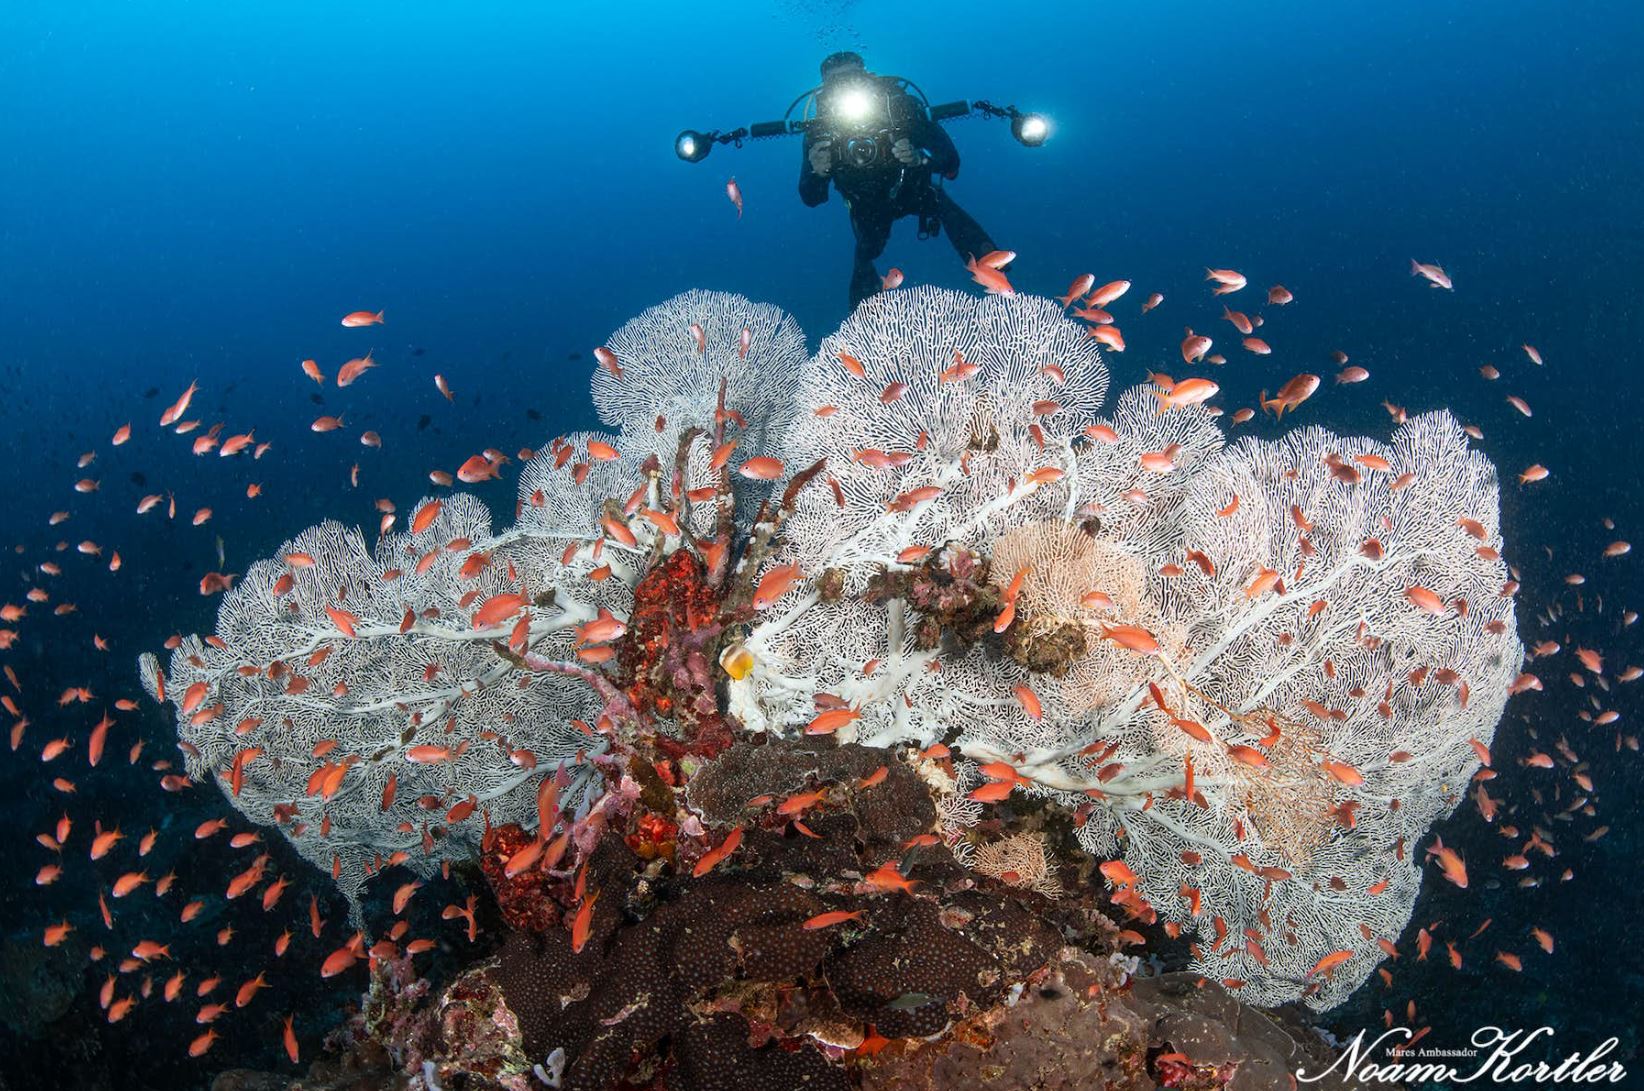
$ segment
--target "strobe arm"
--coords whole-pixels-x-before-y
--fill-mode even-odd
[[[725,132],[716,130],[705,132],[688,129],[682,130],[675,139],[674,150],[681,160],[693,163],[703,161],[716,144],[731,144],[740,147],[745,139],[761,139],[803,134],[818,122],[814,119],[785,119],[759,122]],[[1015,105],[998,106],[984,100],[972,102],[958,100],[928,107],[931,122],[942,122],[966,116],[974,112],[986,117],[1009,119],[1013,136],[1025,146],[1038,147],[1048,138],[1050,130],[1048,119],[1037,113],[1020,111]]]

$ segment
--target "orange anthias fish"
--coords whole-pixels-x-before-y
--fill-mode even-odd
[[[472,628],[481,629],[502,623],[521,611],[529,603],[525,595],[516,593],[504,593],[493,596],[485,601],[472,615]]]
[[[752,598],[752,607],[757,610],[768,609],[789,592],[802,577],[800,566],[796,562],[771,568],[761,579]]]
[[[1450,278],[1441,267],[1436,264],[1421,263],[1412,258],[1410,265],[1410,275],[1415,276],[1420,276],[1427,280],[1432,287],[1453,290],[1453,284]]]
[[[1156,389],[1152,392],[1159,402],[1159,412],[1201,404],[1216,395],[1220,389],[1219,385],[1208,379],[1195,377],[1177,381],[1169,389]]]
[[[806,810],[824,800],[827,794],[827,788],[795,794],[783,800],[777,807],[777,813],[785,817],[801,814]]]
[[[1067,295],[1056,297],[1061,306],[1065,309],[1071,306],[1073,302],[1088,293],[1094,284],[1094,275],[1086,273],[1081,275],[1071,282]]]
[[[1134,625],[1109,625],[1103,624],[1101,636],[1139,654],[1153,654],[1159,651],[1160,647],[1155,637],[1144,628]]]
[[[193,396],[198,390],[197,381],[191,383],[185,392],[162,415],[159,422],[162,427],[167,427],[177,422],[187,410]]]
[[[1180,347],[1183,362],[1193,363],[1203,360],[1213,343],[1211,338],[1197,334],[1188,326]]]
[[[1446,611],[1445,605],[1436,593],[1425,587],[1417,585],[1405,588],[1404,596],[1412,605],[1425,612],[1435,615],[1443,615]]]
[[[614,377],[620,379],[623,374],[623,370],[615,353],[607,347],[602,346],[595,349],[593,353],[599,366]]]
[[[809,735],[831,734],[860,718],[860,714],[855,708],[845,707],[831,709],[821,712],[807,725],[805,733]]]
[[[1140,885],[1140,879],[1125,861],[1121,859],[1103,861],[1099,866],[1100,873],[1117,887],[1129,887],[1134,888]]]
[[[768,456],[760,456],[746,460],[738,470],[738,474],[753,480],[773,481],[781,477],[784,470],[784,463],[779,459]]]
[[[693,876],[698,878],[710,872],[720,863],[732,854],[741,843],[744,831],[738,826],[719,845],[705,853],[699,858],[693,869]]]
[[[513,853],[505,863],[504,872],[506,878],[512,878],[529,869],[538,862],[547,844],[539,837]]]
[[[580,953],[589,937],[593,908],[599,897],[599,891],[596,890],[584,900],[573,919],[571,933],[571,946],[573,953]]]
[[[1305,373],[1296,376],[1285,383],[1273,398],[1269,399],[1264,390],[1259,400],[1263,409],[1274,414],[1275,419],[1279,419],[1288,411],[1294,410],[1316,392],[1320,384],[1320,376]]]
[[[896,863],[892,861],[886,863],[864,876],[862,882],[864,886],[872,890],[883,892],[899,891],[911,894],[918,882],[904,877]]]
[[[1104,324],[1093,327],[1087,333],[1105,347],[1115,352],[1125,352],[1125,343],[1122,333],[1119,328],[1110,324]]]
[[[236,1008],[243,1008],[250,1003],[258,991],[267,987],[268,983],[264,974],[260,971],[255,977],[245,982],[237,992],[235,1004]]]
[[[113,898],[123,898],[150,881],[146,872],[132,872],[124,874],[117,878],[112,888]]]
[[[351,359],[342,365],[337,374],[336,381],[338,387],[347,387],[366,371],[377,366],[369,351],[364,357]]]
[[[1436,839],[1435,845],[1427,851],[1436,857],[1445,878],[1460,888],[1466,889],[1468,885],[1467,871],[1463,860],[1457,852],[1443,845],[1442,839]]]
[[[981,262],[973,257],[966,262],[966,269],[971,273],[973,280],[984,288],[987,293],[1009,296],[1014,295],[1014,290],[1006,276],[1000,269],[986,263],[986,257]]]
[[[476,454],[467,459],[457,470],[457,478],[465,483],[474,484],[498,478],[500,464],[492,461],[481,454]]]
[[[341,319],[341,326],[352,328],[364,327],[384,323],[384,311],[373,312],[362,310],[349,313]]]
[[[332,952],[324,961],[320,970],[322,978],[329,978],[350,968],[359,960],[355,952],[355,940],[350,943]]]
[[[1327,975],[1331,970],[1352,958],[1354,953],[1352,950],[1337,950],[1320,958],[1306,976],[1311,977],[1321,974]]]
[[[850,921],[860,921],[866,911],[862,910],[847,911],[843,910],[836,910],[817,915],[805,921],[802,925],[803,929],[808,931],[832,927]]]
[[[338,607],[327,605],[324,611],[343,635],[351,639],[357,637],[357,630],[358,618],[351,613]]]
[[[584,623],[575,627],[575,631],[578,642],[582,644],[598,644],[620,639],[627,631],[627,625],[601,606],[599,615],[595,620]]]
[[[727,197],[736,208],[738,220],[743,216],[743,197],[739,186],[733,175],[727,182],[725,187]]]
[[[1007,779],[990,782],[981,786],[967,794],[967,798],[974,801],[984,803],[995,803],[1000,802],[1009,797],[1016,787],[1016,781]]]
[[[1109,282],[1094,290],[1085,301],[1088,306],[1103,309],[1126,294],[1131,286],[1131,281],[1121,279]]]
[[[418,509],[414,514],[410,524],[411,533],[420,534],[429,528],[438,516],[443,506],[443,501],[436,499],[428,502]]]
[[[393,896],[392,903],[393,912],[397,916],[402,914],[412,897],[424,884],[419,879],[403,884],[397,888]]]

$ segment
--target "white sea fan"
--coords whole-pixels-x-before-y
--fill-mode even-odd
[[[875,744],[948,742],[976,761],[1012,764],[1028,792],[1073,805],[1100,802],[1079,833],[1093,854],[1123,855],[1158,914],[1200,932],[1201,970],[1245,982],[1240,995],[1266,1005],[1299,998],[1326,1008],[1349,994],[1382,957],[1376,939],[1397,939],[1420,887],[1419,841],[1433,822],[1453,810],[1478,760],[1469,740],[1489,744],[1521,655],[1499,544],[1496,473],[1443,412],[1411,419],[1387,446],[1306,427],[1275,442],[1248,439],[1232,447],[1202,407],[1163,412],[1145,387],[1125,392],[1108,421],[1092,421],[1093,400],[1063,396],[1069,419],[1034,417],[1045,344],[1090,351],[1077,328],[1040,300],[968,300],[932,291],[858,313],[808,364],[793,444],[800,464],[824,454],[845,499],[813,486],[802,493],[776,563],[797,562],[808,577],[752,628],[753,672],[730,687],[732,708],[746,726],[778,732],[803,730],[822,692],[847,701],[860,716],[839,735]],[[1020,596],[1011,655],[995,644],[920,641],[918,615],[903,598],[863,599],[880,572],[912,572],[953,541],[988,559],[1003,545],[1008,562],[989,575],[995,590],[1042,565]],[[1017,350],[961,382],[937,383],[957,342],[966,361],[980,357],[974,340],[1003,325]],[[1061,662],[1030,670],[1020,648],[1038,631],[1067,641]],[[1066,616],[1045,611],[1083,580],[1096,595]],[[864,448],[913,456],[876,469],[856,456]],[[1355,954],[1327,975],[1310,974],[1320,957],[1341,949]],[[1428,589],[1445,605],[1437,617],[1405,594],[1411,587]],[[1158,650],[1131,651],[1116,626],[1132,626]],[[862,366],[866,380],[840,364],[840,351]],[[1230,930],[1225,940],[1207,926],[1218,916]]]
[[[605,501],[615,498],[619,504],[645,481],[636,459],[601,459],[590,456],[590,442],[615,447],[621,440],[616,434],[577,431],[554,443],[523,466],[518,485],[516,531],[529,531],[545,538],[594,540],[602,534],[600,519]]]
[[[1197,468],[1218,453],[1227,442],[1214,417],[1202,406],[1191,406],[1160,414],[1153,387],[1139,386],[1122,391],[1110,416],[1103,419],[1090,446],[1079,454],[1078,471],[1081,504],[1098,515],[1109,536],[1145,543],[1175,523],[1174,509],[1184,490],[1195,477]],[[1173,450],[1167,471],[1144,469],[1141,456]]]
[[[979,539],[1016,518],[1015,509],[1060,512],[1068,495],[1065,486],[1030,484],[1024,478],[1035,469],[1074,470],[1073,443],[1105,398],[1109,378],[1096,344],[1050,300],[1024,296],[981,298],[929,286],[875,295],[864,301],[803,369],[797,415],[785,449],[791,470],[827,459],[826,474],[846,500],[841,509],[830,488],[806,490],[790,522],[786,558],[810,569],[877,557],[888,560],[913,543]],[[941,489],[941,493],[892,519],[884,518],[886,506],[923,488]]]
[[[307,859],[332,873],[358,919],[361,887],[372,869],[399,853],[422,873],[474,853],[483,822],[534,824],[536,783],[564,767],[571,781],[559,798],[570,807],[588,805],[587,760],[604,750],[603,739],[576,725],[595,720],[603,702],[580,676],[574,630],[605,612],[625,622],[650,560],[683,539],[658,514],[667,508],[676,451],[686,428],[704,428],[686,458],[685,489],[707,484],[715,433],[736,438],[743,458],[759,454],[784,431],[805,347],[798,325],[779,310],[724,293],[688,292],[642,314],[610,338],[624,377],[596,371],[593,394],[603,416],[620,434],[578,433],[550,444],[521,473],[514,527],[495,533],[485,504],[465,494],[423,499],[410,511],[432,517],[420,530],[385,536],[371,549],[358,530],[329,521],[297,535],[271,559],[257,562],[221,602],[215,637],[184,639],[164,672],[152,655],[139,662],[144,686],[177,704],[179,733],[192,778],[222,782],[234,806],[253,822],[278,827]],[[475,612],[503,595],[518,595],[523,608],[480,627]],[[519,669],[519,652],[571,671]],[[711,508],[701,508],[686,529],[710,531]],[[692,323],[703,331],[705,351],[697,352]],[[610,536],[619,523],[632,542]]]
[[[604,347],[614,353],[621,376],[602,366],[592,374],[593,400],[603,422],[621,431],[619,443],[625,460],[637,467],[653,456],[664,467],[672,467],[682,434],[689,428],[714,429],[722,391],[737,447],[732,466],[761,455],[778,456],[795,409],[795,392],[807,351],[804,336],[797,323],[781,309],[728,293],[692,289],[640,313],[611,335]],[[733,477],[744,515],[751,516],[770,486]],[[699,440],[695,465],[686,487],[698,487],[707,481],[706,462],[713,444]]]
[[[1143,892],[1163,911],[1180,904],[1180,885],[1199,885],[1205,907],[1232,906],[1229,925],[1263,907],[1280,926],[1263,945],[1264,965],[1236,939],[1224,945],[1201,944],[1203,970],[1212,976],[1244,979],[1255,1003],[1291,1000],[1319,957],[1336,949],[1357,953],[1306,999],[1321,1009],[1344,999],[1382,958],[1376,939],[1395,940],[1408,919],[1421,883],[1417,845],[1434,822],[1454,810],[1479,762],[1469,740],[1489,745],[1522,656],[1502,560],[1495,470],[1447,413],[1429,413],[1400,427],[1389,446],[1306,427],[1272,443],[1247,439],[1209,462],[1182,500],[1179,542],[1206,553],[1217,572],[1210,578],[1193,566],[1160,597],[1190,633],[1176,670],[1209,698],[1241,714],[1271,709],[1307,737],[1305,751],[1287,753],[1271,772],[1288,780],[1286,790],[1250,797],[1251,770],[1177,734],[1176,748],[1192,747],[1205,782],[1227,779],[1222,815],[1176,799],[1158,802],[1141,820],[1126,816],[1126,856],[1143,876]],[[1211,840],[1242,851],[1255,864],[1293,871],[1297,878],[1272,884],[1242,868],[1183,868],[1179,856]],[[1265,729],[1243,732],[1199,701],[1205,725],[1224,742],[1253,744]],[[1252,597],[1245,592],[1263,565],[1283,573],[1285,586]],[[1432,616],[1406,596],[1411,587],[1428,588],[1447,608]],[[1322,770],[1326,761],[1346,764],[1364,778],[1363,785],[1345,784]],[[1224,831],[1230,817],[1243,817],[1246,837],[1229,843]],[[1304,803],[1322,797],[1339,810],[1323,817]],[[1143,868],[1137,864],[1173,860],[1179,866]],[[1236,492],[1238,510],[1218,518]]]
[[[355,908],[368,865],[404,851],[412,868],[430,874],[443,861],[470,858],[477,846],[483,811],[494,824],[533,820],[535,782],[563,765],[579,774],[583,755],[600,752],[600,744],[570,725],[596,707],[588,688],[561,676],[521,672],[493,650],[492,641],[507,641],[516,619],[477,630],[469,619],[481,603],[507,591],[553,590],[552,604],[527,609],[531,648],[549,659],[570,654],[570,627],[595,617],[599,605],[621,601],[610,589],[620,581],[589,582],[585,557],[561,565],[557,546],[526,536],[503,542],[490,535],[489,515],[479,499],[460,494],[444,498],[438,517],[420,533],[386,536],[372,553],[357,530],[327,521],[289,540],[273,559],[257,562],[222,600],[214,642],[188,637],[172,655],[165,694],[176,703],[190,776],[222,782],[232,803],[251,821],[280,828],[306,859],[331,872]],[[339,785],[327,796],[313,778],[346,762]],[[150,693],[159,696],[158,664],[149,660],[142,671]],[[450,822],[449,809],[471,799],[473,816]],[[423,796],[438,801],[433,811],[418,808]],[[573,777],[573,803],[583,782]],[[383,804],[392,777],[392,805]]]
[[[801,408],[788,445],[790,469],[826,459],[824,482],[801,490],[772,564],[797,564],[809,576],[829,568],[842,580],[843,595],[824,602],[813,584],[796,587],[770,611],[779,619],[758,627],[748,645],[758,660],[751,684],[731,687],[731,710],[752,730],[807,718],[813,692],[832,692],[862,709],[863,717],[846,735],[879,745],[941,735],[944,724],[1012,704],[1001,666],[982,656],[942,660],[942,674],[931,669],[939,654],[918,648],[902,603],[873,606],[859,600],[871,577],[915,551],[954,542],[984,550],[1003,531],[1036,519],[1069,519],[1076,509],[1076,443],[1106,394],[1108,376],[1095,342],[1048,300],[1022,296],[979,298],[931,287],[877,295],[864,302],[806,365],[801,386]],[[958,686],[953,672],[981,674],[971,686]],[[883,660],[888,670],[864,677],[863,665]],[[883,701],[890,692],[902,692],[907,701]],[[782,682],[792,667],[802,681]]]
[[[615,435],[578,434],[550,445],[522,474],[515,527],[496,534],[477,499],[447,496],[430,526],[367,546],[358,533],[330,522],[306,531],[224,597],[215,640],[185,639],[164,677],[151,657],[142,666],[146,686],[176,702],[190,775],[240,784],[234,804],[255,821],[277,825],[356,900],[366,863],[402,850],[422,869],[472,850],[473,821],[444,815],[470,797],[498,822],[529,818],[535,779],[557,766],[579,771],[598,744],[571,724],[595,715],[601,703],[573,670],[523,671],[497,644],[524,640],[535,657],[574,668],[574,628],[604,612],[626,621],[636,585],[656,559],[716,530],[708,503],[672,528],[678,493],[726,488],[711,460],[718,444],[735,438],[731,469],[760,454],[782,460],[791,485],[819,461],[822,470],[726,556],[743,555],[739,587],[791,565],[800,576],[741,633],[752,670],[728,686],[728,711],[746,730],[796,734],[842,699],[857,715],[837,736],[876,745],[949,743],[959,784],[941,795],[945,833],[963,855],[982,805],[967,796],[1006,763],[1027,795],[1080,810],[1079,840],[1094,856],[1123,858],[1137,880],[1110,866],[1117,903],[1173,921],[1198,937],[1199,968],[1259,1004],[1335,1005],[1366,977],[1407,922],[1422,879],[1419,845],[1432,823],[1453,810],[1493,733],[1522,654],[1501,549],[1496,472],[1445,412],[1414,417],[1385,444],[1311,428],[1230,444],[1204,407],[1163,411],[1149,388],[1125,391],[1106,420],[1097,417],[1109,380],[1095,343],[1051,301],[920,289],[874,295],[806,361],[798,328],[779,311],[720,293],[688,292],[638,317],[609,341],[624,374],[595,373],[595,400]],[[473,612],[500,594],[522,595],[530,614],[474,629]],[[736,477],[742,528],[769,489]],[[1326,975],[1313,967],[1339,950],[1352,956]],[[399,803],[381,806],[390,774],[399,780]]]

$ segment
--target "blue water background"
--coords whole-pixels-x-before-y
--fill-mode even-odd
[[[814,341],[844,318],[850,237],[838,197],[816,210],[796,200],[797,140],[757,141],[686,166],[669,153],[674,132],[777,118],[831,48],[860,48],[873,69],[914,78],[935,101],[980,97],[1048,112],[1055,137],[1038,151],[1016,146],[1002,122],[951,122],[964,164],[949,192],[1020,258],[1011,275],[1020,290],[1059,294],[1079,272],[1136,284],[1115,308],[1130,348],[1110,358],[1117,388],[1182,367],[1175,348],[1185,324],[1217,337],[1229,407],[1306,370],[1327,378],[1303,420],[1385,437],[1384,398],[1415,411],[1444,405],[1480,427],[1501,470],[1509,559],[1523,567],[1525,636],[1600,645],[1614,663],[1644,659],[1636,631],[1616,632],[1618,607],[1642,602],[1636,564],[1596,559],[1611,537],[1644,534],[1637,484],[1644,199],[1644,8],[1624,3],[988,5],[432,5],[45,4],[19,0],[0,6],[0,518],[5,531],[0,600],[16,602],[49,556],[64,564],[53,599],[78,603],[71,618],[34,617],[12,652],[36,723],[23,755],[0,761],[0,835],[21,862],[0,874],[3,922],[20,935],[68,912],[92,926],[90,888],[35,889],[33,838],[63,807],[29,752],[95,719],[50,699],[69,683],[133,697],[132,658],[174,631],[210,630],[216,604],[194,591],[221,542],[233,573],[323,516],[374,526],[379,495],[407,507],[427,491],[426,475],[490,446],[510,451],[595,422],[586,394],[591,350],[627,317],[687,287],[733,290],[788,308]],[[1481,943],[1463,972],[1400,960],[1391,991],[1372,981],[1341,1021],[1361,1026],[1412,997],[1446,1043],[1483,1021],[1555,1020],[1574,1048],[1637,1020],[1644,967],[1621,925],[1640,919],[1638,758],[1573,716],[1586,694],[1554,683],[1510,707],[1498,748],[1525,833],[1541,814],[1512,758],[1563,733],[1593,765],[1607,838],[1592,844],[1552,823],[1574,881],[1523,891],[1491,862],[1507,847],[1468,807],[1446,835],[1472,850],[1474,891],[1434,890],[1413,921],[1494,919],[1500,946],[1525,955],[1523,975],[1502,973]],[[275,444],[262,462],[195,457],[155,419],[193,378],[196,416]],[[132,812],[127,828],[144,829],[170,805],[121,762],[81,776],[77,819]],[[1251,278],[1235,305],[1267,313],[1271,358],[1245,355],[1202,282],[1204,265],[1237,267]],[[917,283],[969,285],[946,242],[917,243],[903,222],[883,260]],[[88,1027],[123,1064],[169,1066],[193,1024],[180,1018],[162,1044],[142,1036],[146,1006],[123,1028]],[[314,387],[297,368],[309,356],[328,373],[370,347],[381,366],[347,390]],[[225,1023],[224,1058],[272,1048],[276,1026]],[[1362,386],[1334,388],[1328,352],[1340,348],[1373,373]],[[213,886],[231,861],[180,843],[175,856]],[[1444,265],[1457,290],[1435,292],[1407,274],[1411,257]],[[86,537],[124,554],[117,577],[71,548]],[[138,496],[175,492],[179,519],[132,515]],[[1560,936],[1557,957],[1534,956],[1525,929],[1539,922]],[[336,320],[355,308],[385,309],[384,327],[347,331]],[[1556,599],[1573,617],[1578,593],[1584,612],[1543,633],[1534,617]],[[1550,466],[1552,479],[1527,492],[1512,479],[1532,461]],[[1297,295],[1290,308],[1264,307],[1259,292],[1280,281]],[[1569,799],[1568,777],[1546,775],[1546,810]],[[479,488],[506,522],[512,482]],[[318,414],[343,414],[349,427],[325,436],[308,430]],[[734,173],[747,200],[739,222],[723,191]],[[165,743],[166,724],[149,711],[150,759]],[[224,809],[200,789],[187,805],[203,816]],[[107,438],[127,420],[136,434],[119,450]],[[1138,302],[1156,289],[1166,302],[1143,318]],[[380,452],[355,442],[366,427],[384,436]],[[1504,403],[1509,392],[1535,407],[1525,420]],[[1548,365],[1530,366],[1519,343],[1538,345]],[[71,490],[82,475],[101,481],[89,497]],[[450,405],[434,389],[436,372],[457,392]],[[285,984],[284,1011],[306,994]]]

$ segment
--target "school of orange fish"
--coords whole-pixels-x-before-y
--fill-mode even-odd
[[[190,1057],[207,1055],[219,1037],[215,1023],[254,1006],[273,972],[333,976],[361,962],[419,954],[435,947],[435,938],[413,935],[404,914],[422,882],[398,884],[391,901],[396,920],[370,945],[365,932],[325,921],[314,899],[305,908],[281,903],[290,878],[273,873],[268,853],[260,853],[215,889],[179,890],[175,874],[152,876],[144,864],[159,833],[127,834],[115,814],[86,814],[75,802],[76,769],[100,765],[110,744],[143,711],[135,699],[71,685],[51,702],[24,709],[27,680],[6,663],[3,707],[11,717],[10,746],[17,760],[40,761],[60,802],[55,815],[42,813],[35,852],[45,946],[58,946],[77,929],[97,932],[88,957],[100,977],[99,1002],[109,1023],[122,1022],[145,1004],[196,1003],[200,1033],[185,1046]],[[1501,862],[1467,861],[1440,841],[1429,851],[1445,879],[1464,889],[1481,866],[1506,870],[1520,885],[1573,878],[1570,869],[1556,869],[1560,822],[1592,842],[1609,829],[1584,823],[1596,817],[1597,773],[1586,750],[1603,746],[1637,751],[1637,737],[1622,732],[1613,687],[1644,677],[1644,669],[1567,638],[1535,642],[1513,693],[1543,689],[1542,673],[1573,656],[1567,682],[1585,696],[1578,715],[1593,731],[1578,743],[1563,736],[1533,751],[1523,765],[1548,813],[1536,820],[1504,814],[1488,783],[1498,775],[1484,746],[1471,794],[1482,820],[1494,824],[1506,847]],[[274,946],[270,963],[233,947],[233,927],[222,928],[217,944],[233,957],[218,968],[173,965],[167,935],[136,935],[120,921],[123,901],[159,897],[186,928],[211,901],[244,899],[266,913],[292,912],[295,918]],[[77,609],[60,589],[79,575],[55,555],[75,553],[117,575],[125,562],[113,543],[57,542],[53,556],[34,559],[23,600],[0,605],[0,652],[11,648],[27,625],[49,632],[50,619]],[[195,456],[262,459],[271,444],[188,415],[200,384],[191,381],[154,424],[124,422],[110,429],[109,452],[88,451],[77,459],[77,471],[89,475],[96,460],[114,461],[137,427],[156,427],[189,439]],[[1530,948],[1552,955],[1556,940],[1542,928],[1466,951],[1492,924],[1487,919],[1466,935],[1457,921],[1419,927],[1414,940],[1417,960],[1425,960],[1436,937],[1443,939],[1448,959],[1459,970],[1465,958],[1491,958],[1508,970],[1519,971]],[[1075,278],[1059,301],[1112,353],[1128,348],[1117,315],[1132,286],[1123,278],[1101,283],[1090,273]],[[1248,282],[1236,270],[1208,269],[1205,279],[1245,354],[1282,356],[1282,338],[1270,338],[1264,315],[1231,309]],[[1636,612],[1608,613],[1601,595],[1588,602],[1582,573],[1569,574],[1569,597],[1555,596],[1538,620],[1548,630],[1615,617],[1611,636],[1636,623]],[[1322,389],[1321,375],[1303,371],[1230,416],[1235,425],[1252,421],[1258,408],[1278,419],[1299,410]],[[1210,403],[1222,391],[1209,377],[1151,374],[1160,410]],[[511,456],[491,448],[427,475],[437,487],[495,479]],[[1187,326],[1178,348],[1183,366],[1231,366],[1212,336]],[[1006,270],[1015,255],[1001,250],[968,263],[973,280],[989,293],[1012,293]],[[56,905],[52,888],[65,874],[90,869],[99,892],[93,907]],[[254,830],[232,831],[226,818],[167,835],[200,840],[227,835],[236,849],[255,851],[261,836]],[[362,381],[393,381],[369,353],[339,364],[332,381],[341,389]],[[1016,774],[1008,766],[981,770],[989,782],[973,794],[979,802],[1007,796]],[[476,938],[475,898],[443,910],[456,938]],[[191,786],[165,756],[146,762],[161,792],[180,792]],[[159,491],[142,497],[135,515],[179,518],[177,498]],[[1438,290],[1455,290],[1440,265],[1412,261],[1410,274]],[[1365,384],[1371,374],[1337,350],[1335,384]],[[212,571],[199,580],[199,594],[213,595],[233,587],[234,574]],[[828,734],[844,725],[850,710],[821,711],[808,730]],[[289,1013],[281,1021],[280,1039],[293,1064],[303,1056]],[[342,318],[343,327],[368,328],[385,322],[383,311],[359,310]],[[1109,638],[1143,652],[1151,634],[1115,627]],[[80,503],[96,503],[98,477],[79,476],[71,486]],[[399,517],[393,501],[376,500],[379,534],[387,534]],[[1125,319],[1134,324],[1166,303],[1155,290]],[[1546,481],[1551,471],[1537,462],[1517,472],[1521,487]],[[319,416],[310,426],[316,434],[346,429],[344,414]],[[1422,588],[1410,588],[1411,603],[1436,614],[1446,608]],[[1297,297],[1276,283],[1264,295],[1268,307],[1289,307]],[[740,468],[744,476],[770,480],[783,468],[754,461]],[[1121,860],[1102,866],[1116,888],[1135,883]],[[804,928],[830,928],[860,915],[840,912],[806,921]],[[294,934],[308,930],[315,943],[293,960],[285,958]],[[737,833],[696,867],[702,873],[736,849]],[[323,387],[329,380],[316,360],[303,359],[300,373]],[[1619,537],[1594,562],[1611,563],[1631,551]],[[1504,379],[1503,367],[1483,362],[1478,371],[1487,383]],[[213,518],[210,505],[181,515],[197,527]],[[892,889],[907,880],[892,871],[867,878]],[[1321,958],[1313,973],[1326,973],[1350,951]],[[1526,342],[1521,351],[1531,366],[1543,366],[1541,352]],[[145,762],[140,740],[123,755],[133,767]],[[607,371],[621,367],[606,349],[594,353]],[[413,517],[413,532],[437,514],[424,507]],[[726,191],[741,216],[742,194],[732,179]],[[446,401],[454,396],[443,375],[431,380]],[[888,292],[901,285],[903,274],[893,269],[883,282]],[[1506,401],[1527,418],[1532,408],[1512,393]],[[1388,399],[1381,402],[1396,423],[1406,410]],[[72,518],[72,506],[49,516],[52,527]],[[512,616],[521,604],[497,603],[497,618]],[[383,437],[367,430],[359,443],[379,447]],[[1401,945],[1380,941],[1391,959],[1402,954]],[[1036,696],[1028,689],[1015,697],[1030,708]],[[535,452],[522,448],[512,458],[528,462]],[[253,481],[243,489],[253,499],[262,489]],[[593,459],[618,456],[589,446]],[[1171,451],[1146,455],[1168,464]],[[779,598],[784,585],[759,591]],[[577,917],[586,929],[588,901]],[[1334,774],[1350,783],[1351,767]],[[1391,985],[1391,969],[1377,971]]]

